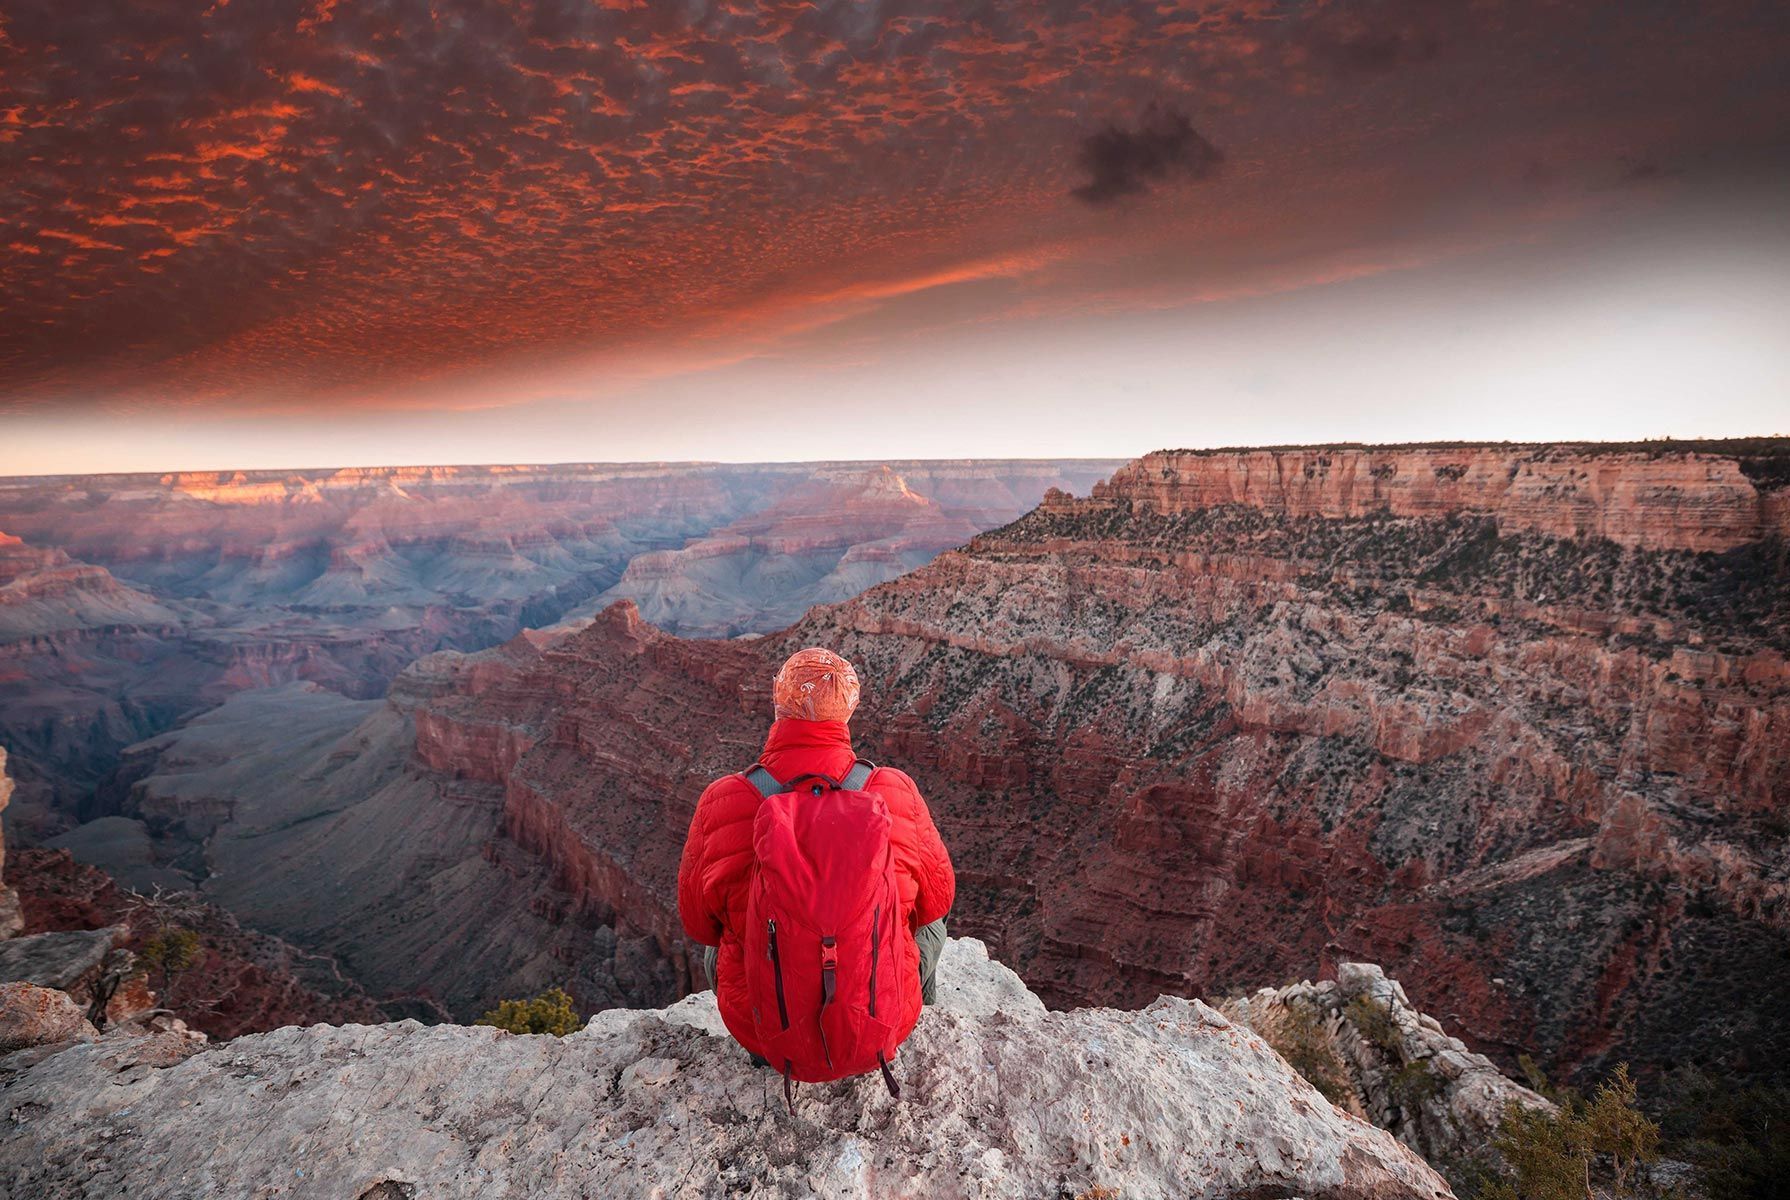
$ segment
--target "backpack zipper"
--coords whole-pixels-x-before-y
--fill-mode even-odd
[[[777,929],[775,919],[767,921],[769,938],[769,954],[773,968],[776,1001],[782,1030],[788,1030],[790,1026],[786,1004],[777,941]]]
[[[873,910],[873,928],[869,984],[869,1001],[868,1010],[871,1017],[876,1015],[877,994],[876,983],[880,944],[880,904]]]
[[[825,1022],[826,1007],[833,1002],[836,986],[835,978],[837,962],[836,939],[831,936],[823,936],[821,944],[821,962],[822,1000],[818,1023],[821,1045],[829,1070],[833,1069]]]

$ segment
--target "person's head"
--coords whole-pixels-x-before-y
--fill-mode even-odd
[[[851,664],[837,654],[824,648],[812,647],[797,651],[784,662],[772,684],[775,717],[820,721],[848,721],[859,703],[860,686],[857,674]]]

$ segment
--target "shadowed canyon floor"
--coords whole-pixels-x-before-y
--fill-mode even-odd
[[[460,1013],[529,979],[498,948],[553,944],[582,999],[664,1003],[687,985],[687,956],[673,911],[676,856],[701,784],[756,757],[774,665],[796,646],[826,643],[854,660],[867,682],[860,749],[912,771],[926,789],[961,873],[954,929],[986,938],[1051,1005],[1145,1004],[1159,992],[1215,996],[1321,972],[1343,957],[1384,962],[1421,1006],[1505,1062],[1522,1049],[1569,1073],[1631,1060],[1645,1071],[1691,1061],[1739,1077],[1780,1078],[1787,1056],[1780,998],[1790,984],[1785,813],[1790,804],[1790,590],[1782,441],[1723,448],[1449,447],[1150,454],[1083,499],[1053,492],[1036,511],[906,575],[759,640],[684,641],[652,628],[630,603],[609,608],[588,626],[523,637],[477,655],[434,654],[407,671],[384,708],[338,712],[340,735],[296,750],[266,736],[258,771],[225,710],[134,753],[116,804],[154,835],[156,861],[186,866],[220,904],[301,944],[341,955],[377,995],[405,991],[412,960],[444,970],[462,939],[486,948],[464,959],[449,1008]],[[452,873],[500,871],[514,886],[483,915],[431,923],[424,912],[466,884]],[[387,897],[358,884],[405,822],[454,826],[431,849],[400,850]],[[379,908],[434,878],[444,890],[393,925],[415,940],[389,952],[363,930]],[[317,877],[346,896],[310,910],[293,899]],[[236,703],[334,704],[295,693]],[[250,788],[250,773],[296,782]]]

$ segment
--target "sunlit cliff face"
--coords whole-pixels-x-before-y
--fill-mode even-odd
[[[1446,386],[1521,362],[1545,374],[1540,421],[1634,350],[1662,352],[1648,315],[1676,304],[1674,359],[1740,407],[1717,418],[1766,433],[1787,365],[1755,335],[1785,317],[1782,152],[1790,135],[1790,11],[1778,4],[1310,3],[630,3],[625,0],[388,0],[384,4],[16,0],[0,11],[0,419],[11,433],[0,470],[437,458],[837,456],[872,438],[864,453],[1127,453],[1178,440],[1280,440],[1344,411],[1359,419],[1328,436],[1446,435],[1407,418],[1479,402]],[[1593,426],[1670,419],[1646,405],[1657,362]],[[766,408],[822,413],[802,428],[825,445],[793,448]],[[920,419],[969,402],[984,414],[931,443]],[[1097,404],[1134,419],[1123,446],[1085,416]],[[1581,320],[1585,337],[1557,345],[1560,319]],[[1538,426],[1512,436],[1585,436]]]

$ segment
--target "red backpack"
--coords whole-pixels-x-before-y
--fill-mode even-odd
[[[813,773],[782,783],[760,764],[744,774],[763,798],[755,816],[753,838],[755,864],[749,888],[743,945],[747,988],[761,1047],[785,1080],[786,1099],[793,1110],[793,1082],[824,1082],[880,1070],[892,1096],[901,1095],[888,1063],[909,1030],[891,1024],[901,1011],[897,925],[901,915],[890,837],[891,820],[883,797],[864,789],[874,766],[859,760],[841,781]]]

